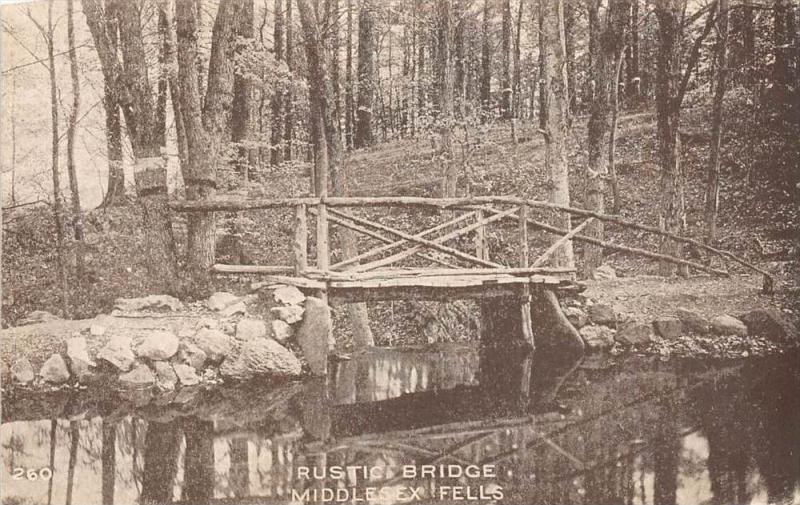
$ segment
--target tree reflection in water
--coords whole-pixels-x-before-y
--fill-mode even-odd
[[[477,350],[460,347],[449,350],[402,352],[380,350],[335,367],[330,382],[314,381],[304,385],[244,385],[237,388],[202,393],[184,406],[134,410],[133,415],[121,415],[119,404],[101,401],[73,420],[31,420],[30,399],[6,406],[7,422],[1,427],[5,469],[2,479],[4,503],[101,504],[150,503],[241,503],[287,503],[293,490],[348,487],[355,478],[306,480],[294,475],[300,465],[323,469],[338,465],[368,465],[384,469],[369,485],[434,487],[446,484],[501,486],[506,497],[499,503],[594,504],[792,503],[798,499],[800,439],[800,383],[797,356],[712,366],[692,361],[667,362],[631,357],[609,368],[576,359],[497,348]],[[496,464],[497,479],[398,479],[400,464]],[[12,466],[39,467],[53,463],[54,479],[46,484],[11,480]]]

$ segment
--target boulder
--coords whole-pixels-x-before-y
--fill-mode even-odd
[[[782,342],[793,342],[798,340],[798,331],[794,324],[787,320],[779,310],[771,308],[764,309],[756,309],[740,316],[740,318],[746,326],[750,335],[757,335],[773,341]]]
[[[270,316],[274,319],[278,319],[289,324],[293,324],[302,320],[304,309],[301,305],[290,305],[288,306],[284,306],[274,307],[270,309]]]
[[[90,327],[90,335],[93,336],[101,336],[105,334],[106,328],[106,327],[102,325],[97,323],[93,323]]]
[[[660,318],[653,321],[653,325],[657,335],[665,339],[671,340],[678,338],[683,335],[683,325],[680,319],[676,318],[664,317],[665,318]]]
[[[219,369],[222,376],[243,380],[259,376],[276,376],[285,377],[298,376],[301,372],[301,363],[293,353],[272,339],[255,339],[244,343],[237,358],[226,360]]]
[[[87,342],[84,337],[80,336],[71,338],[67,340],[67,350],[66,354],[69,359],[71,372],[80,380],[91,373],[90,368],[96,366],[95,362],[91,360],[88,353]]]
[[[247,308],[245,302],[240,301],[224,308],[219,311],[219,314],[224,317],[231,317],[235,315],[242,314],[246,314]]]
[[[568,306],[563,309],[565,315],[569,321],[576,329],[580,329],[588,324],[588,316],[584,311],[577,307]]]
[[[267,337],[267,328],[266,324],[263,320],[259,319],[246,318],[239,321],[236,326],[236,337],[240,340],[248,340]]]
[[[607,264],[604,264],[599,267],[593,270],[590,277],[594,280],[605,280],[616,279],[617,277],[616,270],[615,272],[614,268]]]
[[[711,319],[710,323],[712,332],[718,335],[731,335],[746,336],[748,333],[748,328],[741,320],[729,315],[720,315]]]
[[[150,387],[156,384],[156,377],[147,365],[141,363],[137,363],[132,370],[119,376],[119,382],[121,387],[125,389],[141,389]]]
[[[111,337],[104,347],[98,353],[97,358],[109,362],[119,370],[125,372],[129,371],[135,361],[135,356],[131,348],[132,339],[128,336],[122,335],[116,335]]]
[[[136,349],[136,353],[139,357],[149,359],[154,361],[161,360],[166,360],[175,355],[178,350],[179,344],[179,340],[177,336],[170,331],[156,330],[148,333]]]
[[[612,328],[616,327],[617,318],[613,308],[611,306],[604,304],[595,304],[587,307],[589,320],[595,324],[608,326]]]
[[[154,361],[153,366],[155,372],[156,380],[156,384],[162,391],[170,391],[174,390],[178,379],[176,373],[170,363],[165,361]]]
[[[35,379],[35,374],[32,365],[28,359],[23,357],[16,360],[11,367],[12,382],[20,384],[27,384],[31,382]]]
[[[197,374],[195,368],[187,364],[181,363],[174,363],[173,368],[174,372],[178,380],[182,386],[189,386],[198,384],[200,382],[200,378]]]
[[[196,345],[189,341],[182,341],[179,346],[175,359],[176,364],[186,364],[196,370],[202,369],[207,359],[206,353]]]
[[[57,353],[53,353],[45,362],[40,370],[39,374],[45,382],[56,384],[60,384],[69,380],[70,374],[65,361],[61,355]]]
[[[702,316],[698,313],[689,309],[680,306],[676,311],[677,318],[681,321],[684,332],[693,333],[702,335],[710,333],[710,325],[707,319]]]
[[[178,299],[168,295],[150,295],[145,297],[131,298],[118,298],[113,305],[115,309],[125,312],[130,312],[141,311],[147,309],[167,309],[173,311],[177,311],[182,309],[183,305]]]
[[[331,309],[322,299],[315,297],[308,297],[305,302],[305,315],[296,333],[296,339],[302,350],[305,358],[308,363],[312,373],[316,375],[323,375],[327,374],[328,345],[329,335],[332,326]]]
[[[240,298],[229,292],[214,292],[207,300],[206,304],[209,309],[215,311],[220,311],[238,302]]]
[[[17,326],[22,326],[60,320],[61,318],[47,311],[40,310],[36,310],[29,313],[23,318],[17,322]]]
[[[654,337],[652,325],[648,323],[631,323],[618,330],[615,336],[616,341],[624,345],[638,345],[652,342]]]
[[[614,338],[615,330],[604,326],[585,326],[579,330],[579,333],[584,342],[585,346],[590,350],[599,350],[611,347],[614,343]]]
[[[282,344],[286,342],[292,335],[292,329],[289,324],[279,319],[270,321],[271,336],[273,339]]]
[[[296,287],[292,286],[283,285],[276,288],[273,293],[273,298],[277,303],[285,305],[300,305],[306,299],[305,295]]]
[[[231,337],[221,331],[211,329],[203,328],[196,333],[192,339],[193,343],[205,353],[208,360],[214,363],[218,363],[224,359],[232,350],[232,344]]]

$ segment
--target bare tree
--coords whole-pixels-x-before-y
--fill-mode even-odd
[[[358,79],[358,90],[354,144],[355,148],[367,147],[374,143],[374,136],[372,126],[372,122],[374,94],[374,82],[375,66],[374,61],[375,55],[374,40],[373,5],[372,0],[361,0],[359,9],[358,34],[358,65],[357,69]]]
[[[564,27],[564,0],[540,0],[541,29],[540,34],[542,59],[543,111],[542,133],[545,141],[545,161],[548,171],[549,201],[555,204],[568,206],[570,201],[566,142],[569,126],[569,107],[567,64]],[[553,255],[553,265],[560,267],[574,267],[574,254],[570,240]],[[554,225],[562,229],[571,229],[570,218],[567,213],[559,213],[553,216]]]
[[[439,35],[437,55],[439,111],[439,127],[441,143],[440,156],[442,164],[443,186],[442,193],[444,197],[456,197],[458,176],[457,167],[453,160],[453,123],[454,107],[453,103],[454,93],[454,84],[452,46],[453,25],[452,0],[438,0],[437,6]]]
[[[716,239],[717,231],[717,221],[719,205],[719,181],[721,146],[723,134],[723,102],[727,86],[728,70],[728,55],[729,0],[719,0],[718,5],[717,37],[715,51],[715,56],[717,67],[714,99],[713,100],[710,165],[708,170],[705,202],[706,238],[710,242]]]
[[[72,213],[72,222],[74,238],[76,242],[75,249],[77,272],[77,280],[79,287],[86,269],[85,262],[85,248],[83,218],[81,206],[80,195],[74,156],[78,116],[80,105],[80,86],[78,66],[75,44],[74,9],[74,0],[67,0],[68,46],[73,101],[70,113],[67,134],[67,168],[71,195]]]
[[[230,126],[231,142],[238,144],[236,170],[247,180],[251,179],[258,162],[258,150],[246,144],[251,141],[254,128],[254,108],[255,88],[253,80],[245,69],[235,69],[233,80],[233,95],[230,119]],[[246,51],[254,39],[254,0],[247,0],[242,3],[240,17],[234,30],[236,39],[236,52]]]
[[[502,95],[501,106],[501,114],[504,119],[511,119],[512,88],[511,77],[511,54],[512,20],[511,5],[510,0],[502,0],[502,46],[501,50],[502,70],[500,86]]]
[[[483,5],[481,59],[481,83],[480,90],[481,102],[485,112],[488,113],[491,109],[491,27],[490,23],[491,19],[491,4],[492,0],[484,0]]]
[[[282,91],[276,90],[273,95],[271,101],[272,116],[271,123],[271,133],[270,164],[274,166],[282,162],[283,154],[283,150],[281,145],[283,138],[283,128],[284,110],[282,100]],[[275,0],[274,5],[273,50],[276,61],[280,61],[284,59],[284,13],[282,0]]]

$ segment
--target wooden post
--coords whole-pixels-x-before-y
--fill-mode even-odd
[[[482,259],[488,260],[489,255],[486,240],[485,225],[481,225],[476,229],[475,240],[475,256]],[[481,210],[475,211],[476,221],[480,223],[484,218],[484,212]]]
[[[293,244],[293,250],[295,262],[295,275],[301,275],[308,267],[307,255],[308,237],[307,214],[307,209],[305,204],[298,204],[295,208],[295,238]]]
[[[323,203],[319,203],[317,206],[317,228],[316,232],[317,238],[317,269],[326,273],[329,269],[329,245],[328,222],[328,215],[327,206]]]
[[[522,288],[521,293],[521,307],[520,305],[522,333],[525,340],[535,349],[535,345],[531,317],[531,308],[530,303],[531,297],[529,284],[525,284]],[[527,205],[520,205],[518,225],[519,233],[519,268],[527,268],[529,264],[528,225],[528,209]]]

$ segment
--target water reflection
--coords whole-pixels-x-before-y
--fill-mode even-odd
[[[800,472],[800,371],[798,356],[713,365],[689,361],[663,363],[653,359],[630,358],[610,368],[518,351],[482,350],[461,347],[419,351],[378,350],[337,365],[330,380],[299,385],[250,385],[245,388],[202,392],[176,405],[131,410],[124,401],[105,398],[81,408],[59,403],[68,416],[55,420],[34,418],[43,408],[30,400],[6,402],[1,434],[5,469],[2,475],[3,504],[276,503],[311,501],[325,490],[352,499],[369,486],[381,488],[398,503],[402,489],[414,489],[422,501],[525,504],[695,504],[798,503]],[[492,465],[497,476],[402,478],[402,465],[440,465]],[[53,468],[52,480],[14,479],[14,469]],[[355,468],[336,476],[336,467],[376,468],[367,480]],[[319,479],[305,479],[300,468],[317,469]]]

